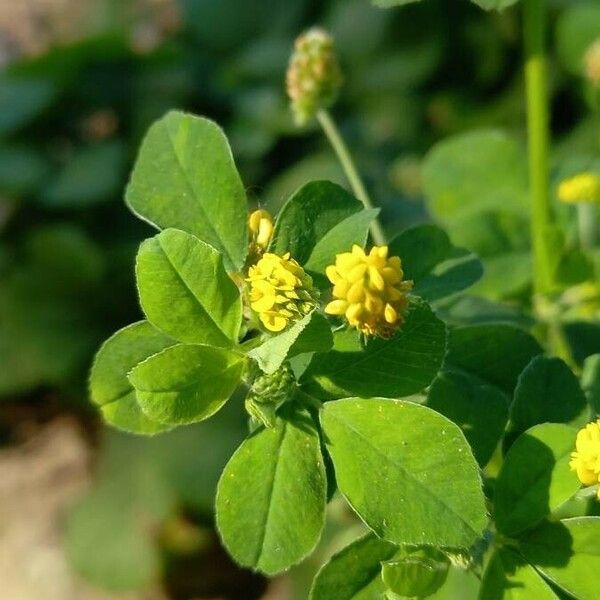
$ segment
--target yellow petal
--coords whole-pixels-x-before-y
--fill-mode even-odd
[[[349,303],[355,303],[362,302],[365,296],[364,283],[362,278],[351,285],[347,291],[346,298]]]
[[[354,267],[347,273],[346,278],[352,283],[356,282],[364,276],[368,268],[366,264],[360,263]]]
[[[335,315],[343,315],[346,311],[348,304],[345,300],[334,300],[326,305],[324,310],[326,314]]]
[[[255,301],[251,302],[251,308],[256,312],[260,313],[271,310],[275,304],[276,298],[273,294],[268,296],[263,296]]]
[[[326,275],[331,283],[336,284],[341,278],[336,267],[333,265],[329,265],[331,266],[326,267]]]
[[[371,265],[368,269],[370,284],[372,288],[379,291],[383,291],[385,288],[385,283],[384,279],[378,269],[377,269]]]
[[[396,323],[398,319],[398,315],[396,311],[393,306],[388,303],[385,307],[384,314],[385,321],[390,324],[392,324]]]

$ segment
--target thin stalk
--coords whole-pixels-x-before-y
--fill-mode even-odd
[[[545,50],[546,14],[546,0],[524,0],[524,37],[526,58],[525,67],[528,125],[529,175],[531,206],[531,234],[533,250],[534,274],[534,288],[536,295],[547,293],[551,286],[551,270],[552,260],[548,234],[552,221],[549,185],[549,144],[550,140],[549,127],[548,93]]]
[[[366,209],[373,209],[374,206],[363,183],[350,153],[333,119],[328,111],[322,109],[317,112],[317,118],[336,154],[339,160],[354,194],[363,204]],[[386,237],[377,218],[372,223],[370,229],[373,240],[378,245],[386,245]]]

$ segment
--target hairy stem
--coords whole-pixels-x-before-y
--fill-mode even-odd
[[[339,160],[354,194],[363,204],[366,209],[370,209],[374,208],[373,204],[364,185],[349,151],[334,121],[328,111],[322,109],[317,112],[317,118],[336,154]],[[371,225],[371,234],[374,242],[378,245],[386,245],[386,239],[383,231],[378,219],[375,219]]]

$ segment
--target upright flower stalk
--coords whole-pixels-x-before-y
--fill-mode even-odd
[[[324,30],[314,27],[298,37],[295,43],[294,51],[291,56],[286,77],[287,92],[297,125],[302,125],[316,117],[333,148],[339,160],[355,196],[362,202],[366,209],[373,209],[373,204],[345,142],[327,108],[333,105],[337,97],[342,81],[342,74],[334,50],[333,38]],[[378,245],[385,245],[385,236],[378,220],[374,220],[371,226],[371,234],[374,242]]]
[[[552,286],[552,250],[549,240],[549,234],[552,223],[549,183],[549,124],[547,70],[545,50],[546,12],[545,0],[524,0],[524,36],[526,60],[525,69],[528,129],[529,175],[531,206],[531,232],[534,266],[534,289],[537,296],[547,293]]]

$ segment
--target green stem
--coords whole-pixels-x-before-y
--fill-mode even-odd
[[[374,207],[363,183],[348,149],[334,121],[328,111],[322,109],[317,112],[317,118],[336,154],[344,171],[355,196],[361,201],[366,209],[373,209]],[[371,234],[374,241],[377,245],[386,245],[386,239],[378,219],[375,219],[371,225]]]
[[[547,81],[545,49],[546,13],[546,0],[524,0],[524,30],[526,59],[525,70],[528,123],[529,157],[529,173],[531,204],[531,234],[533,250],[534,274],[534,288],[536,295],[547,293],[551,287],[551,248],[548,240],[552,218],[550,204],[549,181],[549,121]]]
[[[595,246],[597,234],[596,227],[597,216],[596,205],[589,202],[582,202],[577,205],[577,215],[580,246],[582,250],[593,250]]]

